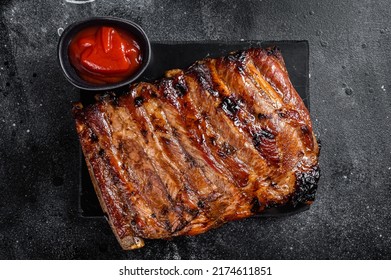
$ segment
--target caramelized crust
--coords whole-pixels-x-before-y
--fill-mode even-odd
[[[166,73],[166,77],[154,83],[139,83],[130,86],[129,93],[119,97],[112,94],[99,97],[96,103],[85,108],[79,103],[74,105],[73,111],[81,144],[93,183],[102,207],[117,238],[124,249],[140,248],[144,245],[143,238],[151,239],[168,238],[180,235],[197,235],[228,221],[248,217],[267,208],[290,204],[294,206],[301,203],[309,204],[313,201],[319,176],[318,161],[319,148],[312,129],[309,113],[291,83],[280,52],[277,48],[261,49],[257,48],[232,53],[225,57],[198,61],[186,70],[172,70]]]

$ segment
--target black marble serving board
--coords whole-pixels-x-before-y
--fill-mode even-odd
[[[309,104],[308,82],[309,76],[308,70],[309,58],[309,49],[307,41],[270,41],[266,42],[258,41],[241,41],[237,42],[154,42],[151,44],[152,52],[152,59],[149,66],[138,81],[152,81],[163,76],[165,71],[176,68],[186,68],[196,61],[208,57],[217,57],[225,55],[232,51],[246,49],[253,47],[261,47],[276,46],[281,49],[291,81],[308,108]],[[83,217],[102,217],[103,213],[100,206],[93,187],[84,158],[80,152],[82,164],[81,170],[80,189],[80,215]],[[306,205],[299,205],[295,207],[281,207],[268,209],[256,217],[267,217],[284,216],[302,212],[310,207]],[[92,102],[94,93],[82,91],[81,96],[82,103],[87,104]],[[122,88],[119,92],[121,95]]]

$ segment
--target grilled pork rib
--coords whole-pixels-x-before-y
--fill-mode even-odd
[[[308,203],[313,201],[319,176],[318,165],[319,148],[313,132],[309,114],[302,101],[290,82],[284,62],[278,48],[263,49],[256,48],[229,54],[225,57],[198,61],[186,70],[172,70],[166,73],[166,77],[153,83],[140,83],[131,85],[129,93],[118,97],[111,95],[100,96],[98,102],[85,108],[80,104],[75,104],[73,111],[81,144],[93,183],[102,207],[117,238],[124,249],[141,248],[144,244],[143,238],[151,239],[168,238],[180,235],[197,235],[228,221],[248,217],[267,208],[289,204]]]

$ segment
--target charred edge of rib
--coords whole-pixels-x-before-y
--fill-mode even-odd
[[[113,92],[106,92],[106,93],[99,95],[98,94],[94,96],[97,101],[104,102],[112,100],[112,99],[116,98],[116,94]]]
[[[309,204],[314,201],[320,175],[320,170],[318,165],[314,167],[309,172],[301,173],[296,173],[296,189],[291,199],[291,204],[295,207],[300,204]]]
[[[236,69],[238,70],[241,75],[245,75],[246,60],[247,52],[245,51],[239,51],[237,52],[232,53],[226,58],[231,62],[232,62],[236,65]]]
[[[215,146],[217,145],[217,141],[216,137],[210,137],[209,140],[212,145]]]
[[[169,145],[171,144],[171,140],[165,137],[160,137],[161,142],[168,146]]]
[[[91,142],[95,143],[98,142],[99,139],[97,135],[92,131],[90,133],[90,138]]]
[[[205,203],[203,201],[199,200],[197,204],[197,206],[201,209],[203,209],[205,207]]]
[[[268,115],[262,113],[258,113],[257,117],[258,117],[259,120],[269,119],[272,118]]]
[[[236,101],[231,97],[228,97],[224,98],[220,105],[223,110],[226,114],[232,118],[233,117],[237,114],[240,108],[240,107]]]
[[[266,49],[266,53],[268,56],[275,55],[273,56],[278,56],[280,52],[280,51],[279,47],[275,46],[274,46],[270,48],[268,48]]]
[[[245,51],[238,51],[236,52],[230,53],[227,57],[228,60],[233,62],[237,62],[244,63],[246,59],[246,56],[247,52]]]
[[[232,155],[236,152],[236,148],[229,144],[230,143],[224,142],[220,147],[218,150],[217,154],[221,157],[223,158],[227,158],[227,157]]]
[[[198,62],[191,66],[188,73],[194,75],[200,84],[202,88],[203,89],[209,92],[212,96],[217,97],[219,96],[219,92],[215,90],[214,90],[210,72],[209,68],[202,64]]]
[[[178,129],[174,127],[172,127],[171,131],[172,129],[172,134],[175,138],[179,138],[179,136]]]
[[[200,212],[200,210],[198,209],[188,209],[186,210],[191,216],[196,217]]]
[[[84,112],[83,108],[83,104],[80,102],[73,102],[72,105],[72,114],[75,119],[81,118],[80,117],[80,115]]]
[[[98,155],[101,157],[105,155],[105,150],[104,149],[100,149],[98,152]]]
[[[302,125],[300,128],[302,132],[304,135],[308,135],[310,132],[310,131],[307,125]]]
[[[183,78],[184,77],[180,77],[175,85],[175,88],[177,92],[178,97],[182,97],[188,92],[188,88]]]
[[[257,197],[254,197],[251,202],[251,206],[252,204],[250,211],[253,213],[258,213],[261,206],[261,204],[258,199]]]
[[[288,117],[286,113],[282,111],[278,111],[277,113],[280,118],[287,118]]]
[[[140,131],[140,132],[144,138],[146,138],[148,134],[148,132],[146,128],[142,128]]]
[[[114,107],[118,107],[119,105],[119,100],[118,96],[114,95],[111,100],[112,100],[112,103]]]
[[[319,152],[320,153],[322,147],[322,143],[321,139],[318,138],[317,141]]]
[[[185,160],[191,167],[195,167],[197,166],[197,162],[196,161],[188,152],[184,151],[184,154]]]
[[[253,135],[253,142],[254,146],[258,148],[265,139],[272,140],[276,137],[275,136],[272,132],[267,129],[262,129],[262,130],[258,132]]]
[[[134,99],[134,103],[135,107],[139,107],[143,105],[144,101],[144,98],[141,96],[139,96]]]

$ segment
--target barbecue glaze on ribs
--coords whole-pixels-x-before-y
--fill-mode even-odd
[[[118,240],[124,249],[134,249],[144,246],[144,239],[164,239],[180,235],[197,235],[226,222],[251,216],[267,208],[290,204],[309,203],[313,201],[319,176],[318,163],[319,148],[313,132],[309,114],[302,101],[291,83],[281,54],[277,48],[262,49],[256,48],[229,54],[225,57],[200,60],[186,70],[172,70],[167,72],[165,77],[153,83],[140,83],[131,85],[128,93],[119,97],[111,94],[99,97],[96,103],[85,108],[79,103],[74,105],[73,112],[79,137],[92,180],[101,205]]]

